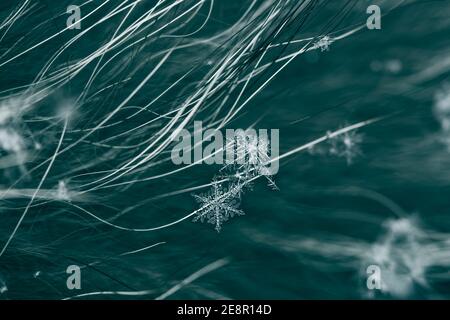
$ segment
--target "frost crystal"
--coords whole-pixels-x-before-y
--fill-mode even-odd
[[[240,202],[243,192],[247,189],[251,189],[253,181],[262,176],[268,180],[268,184],[274,189],[278,189],[272,177],[274,175],[268,166],[271,160],[269,153],[269,140],[265,135],[258,137],[254,131],[237,131],[235,136],[231,138],[227,137],[226,150],[227,154],[233,155],[232,159],[228,158],[225,166],[220,170],[221,174],[213,181],[211,190],[207,193],[198,195],[193,195],[197,201],[201,206],[193,220],[195,222],[199,221],[214,224],[216,232],[220,232],[223,223],[237,215],[244,215],[243,211],[239,209]],[[217,181],[218,177],[223,181]]]
[[[450,84],[445,84],[442,89],[438,91],[435,95],[435,99],[434,112],[443,129],[446,130],[450,130]]]
[[[0,149],[1,149],[9,153],[19,153],[24,147],[24,143],[22,138],[15,130],[8,128],[4,128],[0,127]]]
[[[361,154],[360,145],[362,141],[362,136],[355,131],[346,132],[337,136],[330,138],[329,142],[330,146],[329,152],[333,155],[340,157],[342,157],[346,159],[348,165],[352,164],[355,157]]]
[[[447,147],[450,151],[450,84],[446,83],[442,89],[438,91],[435,95],[435,99],[434,110],[433,110],[436,120],[440,123],[441,127],[441,134],[440,139]]]
[[[7,289],[6,285],[2,285],[4,286],[0,287],[0,294],[2,294],[6,292],[7,290],[8,292],[8,287]]]
[[[222,224],[235,216],[245,215],[243,211],[239,209],[240,199],[240,195],[242,186],[233,184],[225,188],[222,183],[213,181],[212,189],[207,194],[194,195],[194,197],[201,206],[196,217],[192,220],[195,222],[199,221],[209,223],[215,225],[215,230],[220,233],[222,226]]]
[[[332,41],[330,37],[328,36],[322,36],[318,41],[314,43],[313,48],[314,49],[321,49],[321,52],[330,50],[329,49],[330,44],[331,46]]]
[[[1,273],[0,275],[0,294],[2,294],[8,291],[8,289],[5,282],[2,280]]]
[[[61,181],[58,182],[57,197],[58,199],[63,200],[70,200],[69,193],[65,182],[61,180]]]
[[[368,252],[367,262],[373,263],[380,267],[382,271],[382,285],[381,290],[398,297],[405,297],[412,293],[415,284],[419,284],[423,286],[427,286],[426,275],[427,269],[433,265],[432,255],[427,254],[430,250],[425,231],[420,228],[416,221],[410,218],[405,218],[401,219],[388,221],[385,225],[387,233],[380,240],[376,242]]]
[[[16,122],[19,117],[23,103],[22,99],[16,98],[14,99],[9,99],[0,101],[0,125],[6,125],[9,123]]]
[[[237,183],[243,183],[247,185],[247,181],[257,176],[265,176],[270,187],[275,190],[278,190],[271,173],[267,166],[271,159],[269,155],[269,140],[265,137],[247,137],[244,135],[237,137],[236,154],[237,154],[236,165],[234,169],[235,171],[231,178],[237,179]]]
[[[18,117],[20,107],[15,100],[0,101],[0,158],[5,155],[13,155],[15,159],[14,165],[20,166],[21,170],[23,169],[21,165],[24,161],[26,157],[26,142],[21,133]]]

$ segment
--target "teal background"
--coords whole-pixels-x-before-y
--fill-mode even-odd
[[[119,299],[153,299],[198,270],[219,259],[228,259],[226,265],[197,279],[169,297],[175,299],[397,299],[449,299],[450,231],[449,213],[450,163],[449,150],[440,140],[446,133],[434,111],[437,92],[444,90],[450,73],[450,5],[448,1],[378,1],[383,13],[381,30],[362,30],[330,45],[329,51],[316,50],[300,55],[264,88],[228,127],[245,128],[257,122],[256,128],[279,128],[281,154],[343,126],[380,116],[389,117],[357,131],[363,135],[362,152],[350,166],[344,159],[325,154],[302,152],[282,160],[279,172],[275,178],[279,191],[272,191],[261,178],[242,198],[241,208],[247,215],[229,220],[218,235],[209,224],[193,223],[188,219],[171,227],[152,232],[133,232],[118,230],[101,223],[69,204],[59,201],[36,201],[5,254],[0,257],[0,281],[9,289],[0,295],[0,299],[60,299],[84,293],[104,291],[148,291],[146,295],[128,296],[114,294],[92,295],[84,298]],[[79,205],[101,217],[131,228],[157,227],[179,219],[198,208],[190,192],[153,199],[168,193],[209,183],[220,170],[218,166],[199,165],[178,174],[135,184],[107,188],[87,193]],[[90,128],[123,101],[156,64],[149,56],[173,46],[177,40],[162,38],[127,51],[97,79],[91,93],[108,85],[132,77],[129,81],[105,91],[78,107],[63,144],[67,146],[82,135],[76,130]],[[390,258],[400,283],[414,272],[405,260],[412,259],[415,266],[427,262],[423,282],[414,280],[406,295],[369,291],[366,286],[366,268],[371,262],[361,257],[388,234],[386,222],[400,218],[382,203],[385,196],[404,210],[404,219],[421,229],[408,231],[415,240],[400,238]],[[218,63],[228,46],[205,46],[178,50],[128,106],[143,106],[192,66],[198,67],[188,78],[156,104],[152,110],[159,114],[176,108],[209,70],[207,62]],[[91,66],[23,114],[20,130],[43,145],[26,165],[27,171],[52,156],[62,128],[52,116],[59,103],[78,96],[92,70]],[[95,179],[87,173],[116,168],[141,149],[118,150],[82,143],[57,159],[44,185],[45,189],[54,189],[62,178],[73,191]],[[0,44],[0,63],[51,35],[66,24],[65,7],[78,1],[46,1],[42,0],[10,30]],[[368,1],[319,1],[307,21],[298,31],[295,22],[278,41],[311,37],[346,30],[366,23]],[[11,89],[30,84],[52,54],[80,31],[72,30],[0,68],[1,97],[8,97]],[[211,18],[200,33],[183,41],[210,36],[232,24],[250,5],[251,1],[219,1],[214,2]],[[63,67],[85,56],[111,36],[120,20],[114,19],[90,33],[61,56],[55,66]],[[6,242],[27,203],[27,199],[0,199],[0,245]],[[36,188],[46,166],[25,174],[17,168],[0,171],[0,185],[3,191],[20,179],[15,188]],[[101,130],[89,138],[92,143],[138,126],[155,115],[143,113],[117,126]],[[119,145],[133,145],[151,137],[165,122],[159,122],[109,142]],[[97,262],[82,269],[82,290],[72,292],[66,288],[66,267],[72,264],[83,266]],[[176,168],[169,161],[132,174],[117,182],[160,174]],[[81,30],[101,17],[119,2],[114,0],[83,23]],[[180,33],[195,31],[209,10],[206,4],[197,17]],[[196,115],[197,120],[207,119],[224,97],[220,97]],[[20,1],[1,1],[0,18],[4,19]],[[110,122],[122,121],[135,111],[131,108],[117,113]],[[143,1],[130,18],[136,17],[155,2]],[[119,255],[159,242],[166,243],[132,255]],[[273,66],[254,83],[251,92],[275,71]],[[396,72],[385,68],[389,60],[402,65]],[[102,160],[86,170],[81,167],[94,160]],[[25,39],[7,52],[23,34]],[[326,142],[316,148],[327,150]],[[89,11],[99,4],[87,4]],[[292,45],[285,54],[300,46]]]

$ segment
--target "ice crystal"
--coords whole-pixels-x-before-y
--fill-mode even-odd
[[[270,161],[269,150],[269,141],[267,138],[254,136],[247,137],[242,134],[237,136],[236,151],[237,156],[236,163],[238,164],[233,167],[235,172],[232,177],[237,178],[239,184],[240,183],[245,182],[257,176],[264,176],[267,180],[270,187],[275,190],[278,190],[270,170],[267,166]]]
[[[221,173],[216,177],[229,181],[235,185],[240,197],[241,197],[245,190],[253,190],[253,183],[250,179],[255,176],[248,170],[244,170],[240,171],[238,170],[237,166],[224,166],[220,171]]]
[[[2,280],[1,273],[0,275],[0,294],[2,294],[8,291],[8,289],[5,282]]]
[[[0,127],[0,149],[1,149],[9,153],[18,153],[23,150],[24,146],[24,142],[21,136],[14,130],[10,128],[4,128]]]
[[[439,140],[446,146],[449,151],[450,149],[450,84],[446,83],[435,95],[435,101],[433,110],[436,120],[440,123],[441,129]]]
[[[70,200],[69,192],[68,190],[65,182],[61,180],[61,181],[58,182],[57,197],[58,199],[63,200]]]
[[[237,184],[231,184],[227,187],[222,183],[214,181],[210,191],[204,194],[197,195],[193,195],[196,200],[201,206],[197,213],[196,217],[192,220],[195,222],[200,221],[209,223],[215,225],[215,230],[220,233],[222,226],[222,224],[235,216],[245,215],[243,211],[239,209],[240,201],[240,195],[242,186]]]
[[[375,264],[381,268],[383,276],[381,290],[398,297],[405,297],[412,293],[415,284],[427,286],[425,275],[429,267],[433,264],[433,260],[426,254],[428,248],[427,237],[426,233],[422,230],[414,219],[407,218],[392,220],[388,221],[385,225],[387,233],[380,240],[376,242],[368,252],[367,262]]]
[[[16,99],[8,99],[0,101],[0,125],[7,125],[17,121],[20,117],[21,109],[23,105],[24,101],[23,100],[19,98],[14,98]]]
[[[2,294],[6,292],[7,290],[8,292],[8,287],[7,289],[6,285],[4,285],[0,287],[0,294]]]
[[[319,49],[320,47],[321,52],[330,50],[329,49],[330,44],[331,46],[332,41],[330,37],[328,36],[322,36],[318,41],[314,43],[313,48],[315,49]]]
[[[329,139],[330,148],[329,153],[336,156],[345,158],[349,166],[353,163],[354,158],[361,154],[360,144],[362,143],[362,135],[354,131],[350,131],[333,137]]]
[[[4,105],[0,104],[0,125],[6,124],[14,115],[14,111],[7,105]]]
[[[26,157],[26,141],[21,133],[21,127],[19,124],[18,116],[20,107],[15,100],[8,100],[6,101],[0,101],[0,158],[5,155],[12,155],[15,160],[15,164],[20,166],[24,161]]]
[[[450,131],[450,84],[447,84],[440,90],[435,94],[435,99],[434,112],[437,119],[440,123],[443,130],[446,131]]]

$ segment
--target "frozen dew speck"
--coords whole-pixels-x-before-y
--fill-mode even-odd
[[[58,200],[70,201],[70,197],[68,189],[65,181],[61,180],[58,183],[57,194],[56,196]]]
[[[321,52],[328,51],[333,41],[328,35],[324,36],[323,36],[313,44],[313,49],[320,49]]]
[[[435,93],[434,102],[434,111],[437,121],[441,124],[442,130],[446,131],[450,131],[450,84],[446,84]]]
[[[8,289],[6,285],[2,285],[1,287],[0,285],[0,294],[2,294],[8,291]]]
[[[440,131],[438,136],[438,140],[450,151],[450,83],[445,83],[436,92],[434,96],[434,100],[433,111],[435,119],[439,123],[440,127]]]
[[[400,73],[403,69],[403,64],[401,60],[400,59],[396,59],[380,60],[377,59],[370,62],[370,69],[374,72],[379,73],[383,73],[387,74],[396,75]]]
[[[7,292],[8,290],[8,288],[4,280],[2,278],[0,274],[0,294],[3,294]]]

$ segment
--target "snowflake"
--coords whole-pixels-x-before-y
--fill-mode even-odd
[[[239,197],[241,197],[245,190],[253,190],[253,183],[251,179],[255,176],[250,170],[244,170],[240,171],[236,165],[228,165],[219,170],[221,173],[217,177],[221,179],[229,181],[235,185]]]
[[[58,195],[56,195],[58,199],[63,200],[70,201],[69,191],[68,190],[65,182],[61,180],[58,183],[57,194]]]
[[[5,282],[2,280],[1,273],[0,275],[0,294],[2,294],[8,291],[8,289]]]
[[[268,185],[274,190],[279,190],[273,179],[273,175],[270,170],[267,166],[271,159],[269,155],[269,141],[266,139],[260,138],[258,142],[257,153],[257,157],[258,161],[256,165],[255,169],[259,174],[264,176],[268,182]]]
[[[8,291],[8,289],[6,285],[2,285],[4,286],[0,287],[0,294],[2,294]]]
[[[333,42],[329,36],[322,36],[318,41],[314,43],[313,48],[314,49],[321,49],[321,52],[326,51],[328,51],[331,44]]]
[[[360,147],[361,142],[362,144],[362,136],[355,131],[346,132],[337,136],[330,138],[329,142],[330,146],[329,153],[336,156],[345,158],[348,165],[352,164],[354,158],[362,153]]]
[[[14,99],[9,99],[0,101],[0,125],[7,125],[16,122],[20,116],[21,110],[23,103],[21,99],[19,98],[12,98]]]
[[[444,87],[435,94],[435,98],[434,113],[437,119],[440,123],[442,128],[445,132],[450,132],[450,84],[446,84]]]
[[[242,187],[241,185],[232,184],[229,186],[225,186],[221,183],[214,180],[213,183],[212,188],[208,193],[197,195],[193,195],[196,200],[201,206],[196,216],[193,220],[195,222],[199,221],[209,223],[215,225],[215,230],[220,233],[222,226],[222,224],[235,216],[240,216],[246,214],[241,210],[239,209],[240,199],[240,195]]]
[[[381,290],[389,293],[395,296],[404,297],[412,293],[416,284],[423,286],[427,286],[426,273],[433,263],[433,259],[422,259],[431,248],[427,244],[427,234],[413,218],[402,218],[388,221],[384,224],[385,230],[385,234],[375,243],[371,247],[365,259],[365,263],[375,264],[380,267],[382,273]]]
[[[275,190],[278,190],[273,178],[273,176],[267,166],[271,159],[269,155],[269,142],[267,138],[254,136],[246,136],[244,132],[236,137],[236,149],[235,151],[237,156],[236,163],[233,168],[234,173],[227,178],[236,179],[238,184],[243,184],[246,186],[252,186],[246,182],[258,176],[264,176],[267,180],[270,187]],[[232,141],[228,141],[227,145],[231,144],[234,148]],[[225,167],[226,169],[229,165]]]
[[[18,132],[13,129],[7,127],[7,128],[0,127],[0,149],[6,151],[4,152],[13,153],[20,153],[24,148],[24,142],[22,138]]]

